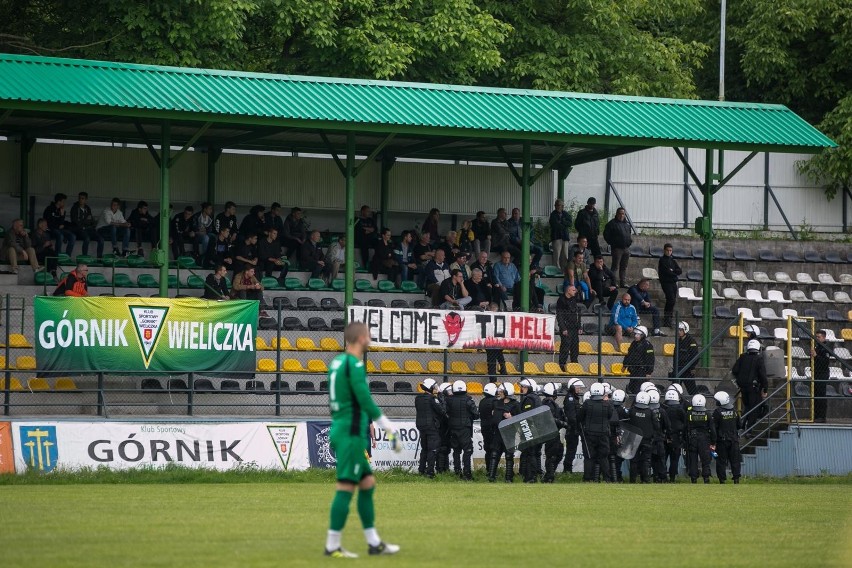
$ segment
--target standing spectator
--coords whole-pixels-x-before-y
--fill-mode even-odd
[[[470,254],[473,249],[474,234],[472,230],[472,224],[470,220],[464,220],[458,232],[457,241],[457,247],[459,252],[465,252]]]
[[[97,243],[96,253],[98,259],[103,256],[104,240],[96,231],[97,222],[93,216],[91,209],[87,203],[89,195],[85,192],[78,193],[78,201],[71,207],[70,216],[70,226],[76,238],[83,240],[82,251],[82,255],[88,255],[90,242],[93,237]]]
[[[244,299],[260,301],[262,305],[263,299],[263,286],[258,280],[255,273],[255,268],[251,266],[246,266],[245,270],[235,275],[231,292],[231,297],[237,299]]]
[[[222,228],[229,228],[229,237],[232,244],[237,240],[238,228],[236,214],[236,206],[234,202],[228,201],[225,205],[223,212],[219,213],[214,220],[214,231],[218,234],[220,233]],[[145,203],[140,201],[140,207],[141,209],[141,203]]]
[[[514,258],[517,265],[520,261],[520,249],[512,245],[510,239],[507,215],[505,208],[498,209],[496,218],[491,222],[492,250],[500,253],[509,252],[510,256]]]
[[[425,292],[428,297],[433,297],[436,293],[441,283],[446,279],[450,277],[449,267],[445,260],[445,255],[443,250],[439,249],[435,251],[433,260],[428,261],[424,269],[424,276]]]
[[[129,247],[130,233],[130,225],[125,219],[120,209],[121,201],[117,198],[113,198],[109,207],[103,210],[97,225],[97,232],[105,239],[110,239],[112,246],[113,254],[127,256]],[[119,253],[118,243],[118,239],[121,239],[122,243],[121,253]]]
[[[345,265],[346,241],[345,235],[339,235],[335,242],[331,244],[326,254],[326,260],[330,266],[330,271],[329,275],[330,281],[336,280],[341,267]]]
[[[414,247],[413,253],[414,259],[419,267],[419,273],[417,283],[420,288],[425,288],[425,281],[426,277],[425,268],[428,263],[434,259],[435,251],[430,242],[430,238],[428,234],[424,233],[420,235],[418,243]]]
[[[589,271],[583,257],[581,252],[577,252],[572,258],[569,264],[565,264],[565,277],[563,281],[563,289],[569,286],[573,286],[577,289],[580,299],[590,302],[593,294],[593,290],[589,276]]]
[[[655,354],[653,345],[647,340],[647,329],[643,326],[637,326],[634,332],[634,339],[630,344],[623,361],[623,367],[631,378],[626,389],[628,393],[634,395],[638,393],[643,382],[653,375],[655,364]]]
[[[520,280],[520,275],[517,266],[511,262],[511,255],[507,250],[501,254],[501,262],[495,265],[493,268],[494,287],[496,290],[495,294],[499,294],[500,299],[504,302],[508,301],[508,294],[512,293],[515,286]]]
[[[521,214],[519,208],[513,208],[508,223],[511,244],[520,250],[522,245],[521,224]],[[534,242],[531,234],[530,245],[530,252],[531,258],[530,263],[532,267],[538,268],[543,254],[543,248]]]
[[[444,279],[440,284],[438,293],[433,299],[433,306],[443,309],[452,310],[464,309],[472,301],[464,285],[464,280],[462,272],[457,269],[453,269],[450,274],[450,278]]]
[[[359,214],[355,220],[354,232],[355,236],[355,247],[360,250],[361,258],[361,266],[365,267],[369,266],[369,251],[374,245],[377,239],[376,231],[377,231],[375,216],[371,209],[368,205],[363,205],[360,210]]]
[[[72,256],[76,238],[71,226],[65,219],[66,214],[64,208],[67,197],[64,193],[56,193],[54,199],[44,210],[43,217],[48,222],[48,227],[55,242],[57,251],[61,251],[63,242],[66,242],[66,255]]]
[[[595,257],[593,265],[589,268],[588,275],[593,294],[602,305],[607,298],[607,309],[612,310],[619,293],[615,283],[615,277],[611,270],[604,263],[603,257],[599,255]]]
[[[265,232],[265,208],[259,204],[252,207],[241,223],[239,229],[240,238],[252,234],[260,236]]]
[[[200,207],[200,211],[191,218],[191,226],[194,233],[193,250],[195,258],[202,258],[206,252],[213,230],[213,207],[211,203],[203,202]]]
[[[578,236],[576,243],[570,246],[568,260],[573,260],[578,253],[583,254],[583,260],[586,266],[591,266],[594,260],[591,251],[588,247],[588,239],[583,236]]]
[[[601,249],[598,241],[598,237],[600,230],[600,221],[598,213],[595,206],[597,201],[594,197],[590,197],[587,201],[586,207],[580,210],[577,214],[575,222],[575,228],[580,236],[584,236],[588,239],[588,243],[594,257],[601,255]]]
[[[229,267],[220,264],[216,266],[214,271],[206,277],[204,291],[202,298],[212,300],[225,300],[229,299],[229,293],[226,276]]]
[[[468,280],[471,274],[468,265],[467,267],[468,253],[460,250],[455,257],[455,261],[450,266],[450,270],[457,269],[462,273],[464,280]]]
[[[458,242],[458,235],[456,231],[450,229],[444,239],[437,247],[445,252],[445,258],[449,261],[455,259],[456,255],[459,251]]]
[[[258,239],[258,234],[244,235],[242,242],[235,248],[233,256],[233,268],[235,273],[244,272],[248,267],[255,268],[258,266],[258,249],[257,245]]]
[[[393,281],[398,289],[401,282],[400,271],[400,267],[395,255],[394,245],[391,239],[391,231],[388,227],[381,230],[380,238],[375,245],[375,250],[372,263],[372,271],[374,279],[381,273],[387,275],[388,280]]]
[[[650,314],[652,318],[653,332],[653,336],[661,336],[663,335],[659,327],[660,321],[659,310],[653,305],[649,294],[650,284],[650,280],[646,278],[642,278],[636,285],[630,287],[628,291],[631,297],[633,306],[636,308],[638,313],[643,314]]]
[[[503,349],[499,348],[485,348],[486,353],[487,369],[489,377],[492,382],[495,382],[496,376],[498,372],[498,364],[499,366],[499,374],[506,376],[508,372],[504,355]],[[488,306],[488,310],[494,312],[499,312],[499,304],[495,302],[491,302]]]
[[[628,264],[630,256],[630,247],[632,244],[632,228],[626,216],[625,208],[619,207],[616,211],[615,217],[608,222],[605,226],[603,235],[604,239],[611,247],[612,259],[611,271],[616,272],[618,269],[620,286],[625,288]]]
[[[434,246],[438,245],[440,238],[439,224],[440,212],[437,208],[432,208],[430,211],[421,228],[421,234],[428,235],[429,243]]]
[[[491,302],[491,289],[485,283],[483,279],[483,272],[478,268],[472,268],[470,278],[464,284],[467,291],[471,299],[470,307],[477,308],[484,310],[488,309]]]
[[[631,303],[631,296],[626,292],[622,298],[620,303],[613,309],[610,320],[611,331],[615,338],[617,344],[620,345],[623,341],[623,334],[632,335],[639,322],[638,315],[635,308]]]
[[[544,292],[540,287],[540,275],[536,270],[532,270],[529,276],[529,285],[528,290],[529,298],[528,311],[532,313],[543,313]],[[516,311],[521,310],[522,302],[521,291],[521,287],[516,285],[512,291],[513,301],[513,307]]]
[[[814,423],[825,423],[827,412],[826,388],[830,377],[830,370],[829,366],[830,358],[830,354],[826,347],[826,334],[825,330],[817,330],[815,334],[816,338],[816,342],[811,351],[811,355],[814,360],[813,374],[814,386]]]
[[[223,226],[220,230],[215,240],[208,246],[202,266],[206,268],[214,268],[220,265],[224,265],[229,268],[233,264],[231,238],[230,237],[230,231],[227,226]]]
[[[301,247],[308,239],[306,223],[303,218],[303,212],[301,208],[297,207],[293,207],[284,222],[284,232],[283,236],[284,244],[287,248],[287,254],[291,259],[299,253]]]
[[[89,297],[87,283],[88,265],[80,263],[60,281],[52,296]]]
[[[482,286],[486,289],[489,295],[489,299],[493,301],[495,297],[494,294],[494,288],[493,267],[488,258],[488,253],[482,251],[471,265],[471,272],[479,269],[482,275]]]
[[[264,230],[267,232],[274,228],[279,236],[283,234],[283,218],[281,215],[281,205],[277,202],[273,202],[264,216]]]
[[[277,279],[280,286],[284,286],[286,277],[288,272],[288,267],[286,263],[282,261],[282,246],[278,236],[278,231],[274,228],[269,228],[265,237],[259,240],[257,246],[258,269],[262,270],[265,277],[274,277],[275,270],[279,272]]]
[[[36,229],[30,236],[32,247],[35,252],[36,259],[55,277],[58,264],[57,252],[54,245],[54,242],[47,227],[47,222],[41,218],[37,222]]]
[[[172,252],[174,259],[178,258],[185,255],[185,247],[186,243],[195,243],[195,233],[193,229],[192,221],[194,209],[191,205],[185,207],[183,212],[175,214],[172,220],[170,228],[170,235],[172,247]]]
[[[415,275],[419,273],[419,265],[416,261],[414,255],[414,247],[412,244],[414,236],[410,230],[404,230],[401,235],[399,245],[395,248],[394,253],[395,258],[399,266],[401,280],[406,281],[413,280]]]
[[[691,396],[696,394],[697,390],[694,378],[695,374],[694,370],[697,365],[697,360],[699,352],[697,341],[689,334],[690,328],[687,322],[681,321],[678,325],[678,342],[676,354],[674,361],[674,368],[670,376],[674,382],[680,383],[682,378],[683,386]]]
[[[32,245],[31,239],[24,228],[23,220],[17,219],[13,221],[10,229],[5,235],[3,243],[3,250],[6,256],[7,261],[11,266],[12,273],[18,274],[18,261],[28,261],[35,273],[41,269],[38,263],[37,254]]]
[[[140,256],[144,256],[144,251],[141,244],[146,241],[150,243],[152,251],[156,244],[156,229],[153,217],[149,213],[149,207],[147,202],[143,200],[138,202],[137,207],[130,214],[127,220],[135,236],[137,249],[136,253]]]
[[[578,362],[579,352],[579,335],[582,331],[581,324],[581,315],[582,311],[578,302],[576,286],[565,286],[563,293],[556,302],[556,320],[561,338],[559,356],[559,367],[564,370],[566,365],[569,361],[573,363]]]
[[[552,255],[553,262],[558,268],[562,269],[565,264],[569,263],[573,257],[569,255],[570,231],[572,221],[571,216],[568,212],[564,210],[564,201],[561,199],[556,199],[554,206],[554,211],[551,212],[549,220]]]
[[[664,308],[664,325],[672,327],[673,315],[676,305],[678,290],[677,283],[682,272],[681,268],[677,262],[673,257],[673,246],[667,242],[664,246],[663,255],[659,260],[658,267],[658,273],[662,289],[664,293],[666,302]]]
[[[481,252],[490,253],[491,242],[490,237],[490,224],[484,211],[477,211],[476,218],[472,221],[471,228],[474,235],[474,239],[472,244],[474,254],[478,257]]]
[[[311,272],[310,278],[322,278],[327,285],[329,281],[330,270],[325,261],[325,256],[319,245],[321,239],[321,235],[319,231],[312,231],[308,239],[302,246],[299,260],[301,268]]]

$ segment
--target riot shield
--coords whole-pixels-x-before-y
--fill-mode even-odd
[[[500,422],[498,428],[507,451],[520,450],[543,443],[559,435],[554,419],[550,410],[547,406],[542,406],[522,413]]]
[[[617,449],[617,455],[623,459],[633,459],[643,439],[641,429],[628,423],[622,423],[619,425],[621,442]]]

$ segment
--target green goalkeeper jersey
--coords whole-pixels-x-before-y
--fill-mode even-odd
[[[363,362],[349,353],[342,353],[333,359],[329,366],[329,403],[332,420],[332,434],[356,436],[366,439],[368,432],[368,420],[376,420],[383,414],[371,397],[368,384],[366,370]]]

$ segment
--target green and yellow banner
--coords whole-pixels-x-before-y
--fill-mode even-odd
[[[34,302],[36,330],[36,350],[37,366],[40,371],[80,371],[125,372],[148,371],[171,373],[204,372],[251,372],[255,370],[255,339],[258,316],[258,303],[254,301],[236,301],[219,302],[190,298],[36,297]]]

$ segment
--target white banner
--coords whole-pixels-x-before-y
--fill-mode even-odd
[[[475,349],[488,348],[525,349],[539,351],[554,351],[555,315],[514,312],[500,312],[421,310],[405,308],[384,308],[365,306],[349,306],[348,311],[349,321],[358,321],[366,323],[370,329],[372,343],[376,346],[411,349]]]

